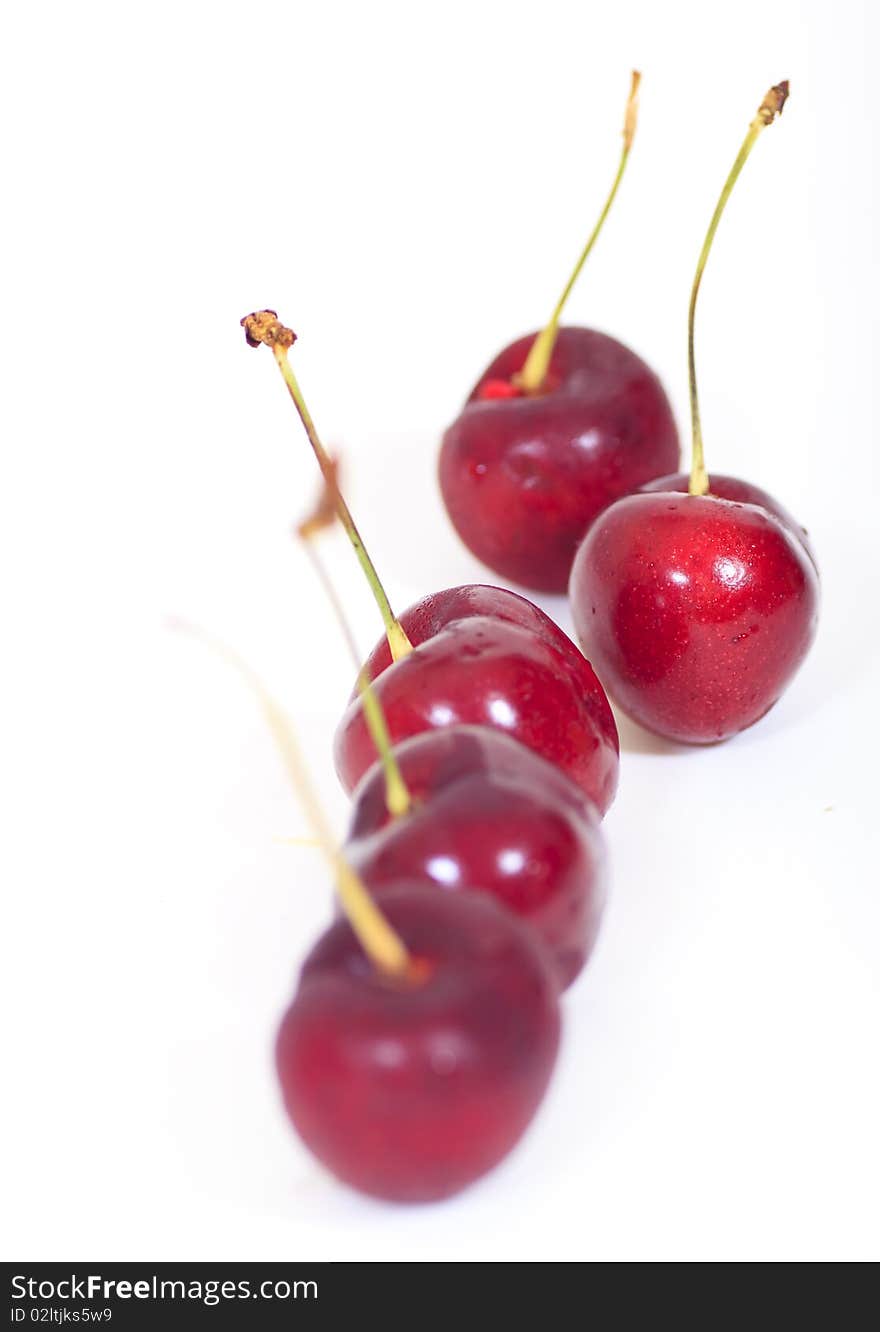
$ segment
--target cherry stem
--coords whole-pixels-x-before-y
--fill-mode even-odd
[[[272,695],[257,674],[238,653],[212,636],[193,626],[177,623],[175,627],[185,629],[239,672],[260,703],[291,782],[306,815],[314,837],[335,873],[338,893],[345,913],[364,951],[377,970],[388,976],[399,977],[415,976],[417,969],[403,942],[394,930],[336,844],[322,806],[313,787],[292,725],[280,704]]]
[[[692,465],[688,491],[693,495],[705,495],[709,489],[709,479],[706,469],[698,398],[694,346],[695,317],[697,300],[703,274],[719,222],[729,197],[744,165],[761,132],[781,114],[789,94],[789,82],[786,80],[771,88],[762,102],[751,124],[722,190],[711,220],[698,261],[690,298],[688,321],[688,365],[690,401],[692,425]]]
[[[365,669],[360,669],[361,658],[343,607],[332,581],[318,553],[316,542],[317,529],[313,524],[307,523],[300,526],[299,533],[321,586],[333,609],[358,672],[357,685],[367,726],[384,771],[387,809],[393,819],[409,812],[412,800],[393,750],[384,712]]]
[[[633,70],[623,133],[623,146],[616,176],[599,218],[566,284],[548,323],[535,338],[522,369],[514,381],[527,395],[540,393],[546,379],[559,330],[559,323],[565,304],[600,233],[612,206],[625,171],[636,128],[638,103],[638,91],[642,74]]]
[[[274,311],[265,310],[248,315],[241,320],[249,345],[256,346],[262,343],[270,347],[301,420],[324,478],[334,496],[338,518],[355,552],[380,611],[393,661],[397,661],[412,650],[412,645],[392,610],[387,596],[348,507],[335,482],[332,462],[320,439],[287,355],[297,335],[280,323]]]

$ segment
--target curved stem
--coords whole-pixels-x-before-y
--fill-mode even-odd
[[[384,713],[370,679],[360,665],[361,659],[344,610],[331,580],[318,553],[315,543],[316,530],[306,525],[300,528],[300,535],[317,577],[334,611],[358,673],[357,686],[361,699],[366,723],[384,771],[387,809],[392,818],[409,813],[412,801],[393,749]]]
[[[688,363],[689,387],[692,427],[692,465],[688,493],[695,495],[705,495],[709,488],[709,480],[705,465],[703,442],[698,398],[694,348],[694,336],[696,305],[704,270],[724,208],[743,167],[762,130],[781,114],[789,93],[789,81],[783,81],[768,92],[751,124],[722,190],[708,229],[698,261],[690,298],[688,320]]]
[[[565,286],[548,323],[535,338],[523,367],[516,378],[516,385],[529,394],[539,393],[546,378],[559,329],[559,323],[564,307],[609,214],[624,174],[635,132],[637,117],[637,97],[641,76],[639,72],[633,71],[623,134],[623,146],[616,176],[599,218]]]
[[[312,785],[292,726],[282,707],[243,658],[225,644],[193,626],[176,624],[197,638],[239,672],[260,703],[293,787],[303,807],[315,839],[335,872],[339,896],[346,915],[365,952],[377,970],[394,977],[405,978],[414,974],[415,966],[404,944],[371,897],[362,881],[349,864],[336,844],[322,807]]]
[[[396,661],[413,649],[393,611],[381,581],[365,547],[347,504],[335,483],[330,460],[320,440],[284,348],[276,344],[273,348],[273,353],[291,397],[296,407],[326,482],[330,485],[335,497],[338,517],[355,551],[382,617],[392,657]]]
[[[265,310],[247,315],[240,321],[250,345],[257,346],[263,343],[271,348],[285,384],[297,410],[326,483],[334,497],[337,515],[353,547],[381,614],[392,657],[395,662],[412,650],[412,646],[392,610],[387,596],[348,507],[335,482],[334,466],[321,441],[288,358],[287,351],[295,340],[295,334],[279,322],[274,311]]]

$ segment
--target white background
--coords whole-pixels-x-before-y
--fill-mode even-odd
[[[178,3],[20,6],[6,17],[0,53],[3,124],[3,650],[4,1066],[4,1257],[58,1259],[877,1259],[878,1121],[877,504],[876,7],[869,4],[497,3]],[[331,771],[330,738],[351,681],[350,662],[288,529],[313,498],[315,470],[268,352],[246,349],[238,317],[269,304],[300,332],[295,365],[326,441],[344,450],[349,497],[398,607],[439,586],[486,577],[448,528],[433,479],[437,440],[480,368],[501,345],[545,318],[611,181],[630,67],[644,70],[639,136],[616,208],[568,312],[625,339],[658,368],[685,425],[685,313],[693,265],[716,195],[754,110],[770,83],[792,79],[787,114],[759,142],[723,223],[703,289],[698,348],[708,463],[767,486],[811,528],[823,571],[821,637],[794,686],[766,721],[722,748],[673,752],[624,723],[620,795],[608,819],[614,891],[595,961],[565,1000],[566,1045],[552,1090],[528,1140],[494,1176],[447,1205],[405,1211],[352,1196],[306,1157],[280,1112],[270,1047],[300,959],[328,916],[331,886],[316,853],[279,842],[305,830],[257,708],[228,667],[163,623],[176,613],[228,639],[262,670],[295,715],[335,824],[343,831],[347,805]],[[331,536],[326,548],[365,650],[379,626],[345,543]],[[543,603],[568,626],[564,601]]]

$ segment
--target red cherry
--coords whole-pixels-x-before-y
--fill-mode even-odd
[[[775,703],[803,661],[816,631],[819,579],[802,543],[777,518],[763,508],[716,498],[667,492],[630,496],[614,504],[594,524],[578,552],[571,579],[572,610],[579,638],[593,658],[612,697],[640,724],[672,739],[696,743],[721,740],[755,723]]]
[[[556,1059],[560,1022],[554,970],[537,940],[528,929],[485,895],[431,893],[420,886],[384,893],[381,906],[421,970],[421,978],[409,984],[384,978],[368,961],[348,923],[340,919],[320,939],[302,968],[298,990],[281,1024],[276,1047],[277,1066],[287,1112],[307,1147],[339,1178],[365,1193],[396,1201],[429,1201],[453,1195],[493,1168],[517,1143],[540,1105]]]
[[[458,727],[413,737],[396,748],[395,756],[413,804],[408,813],[393,819],[388,814],[384,770],[376,763],[356,789],[346,856],[369,890],[381,903],[384,890],[405,880],[425,882],[453,892],[474,890],[491,894],[536,930],[555,959],[562,988],[571,983],[582,968],[595,942],[605,901],[604,846],[595,808],[559,770],[501,733],[478,727]]]
[[[659,380],[644,361],[617,340],[590,329],[570,327],[559,329],[543,390],[537,395],[505,399],[485,393],[486,383],[509,382],[523,367],[536,335],[521,338],[502,351],[477,383],[464,410],[444,435],[439,464],[440,488],[451,519],[466,546],[492,570],[525,586],[551,592],[564,592],[577,546],[593,519],[609,504],[659,474],[675,470],[679,460],[679,440],[671,408]]]
[[[465,724],[484,725],[504,732],[563,769],[604,814],[616,790],[619,763],[616,727],[605,693],[589,664],[581,657],[579,662],[530,630],[490,617],[472,616],[451,622],[376,677],[373,685],[393,744],[424,731]],[[350,792],[377,758],[359,699],[352,700],[340,723],[335,740],[336,768],[344,787]]]
[[[783,505],[762,488],[747,481],[713,472],[709,478],[708,496],[759,506],[777,518],[787,530],[801,542],[815,565],[816,560],[808,532]],[[688,494],[690,477],[686,472],[660,477],[642,486],[639,490],[646,493],[675,491]]]

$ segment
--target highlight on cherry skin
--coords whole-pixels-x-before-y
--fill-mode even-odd
[[[450,519],[466,546],[490,569],[526,587],[557,593],[565,592],[577,546],[593,519],[611,502],[653,477],[675,469],[679,460],[678,434],[669,401],[657,376],[639,356],[614,338],[589,328],[560,326],[564,307],[609,213],[625,171],[635,132],[640,75],[635,71],[626,110],[621,157],[613,185],[598,220],[544,329],[506,345],[480,376],[463,409],[443,437],[439,459],[439,485]]]
[[[382,911],[410,953],[415,969],[411,979],[386,978],[368,961],[347,920],[337,920],[320,939],[303,965],[296,993],[281,1023],[276,1044],[276,1063],[287,1113],[309,1150],[342,1181],[371,1196],[401,1202],[427,1202],[455,1195],[497,1165],[521,1139],[542,1100],[556,1060],[560,1030],[556,973],[535,933],[483,893],[446,894],[404,884],[382,895]]]
[[[561,989],[569,985],[581,971],[595,943],[605,902],[605,850],[597,810],[568,778],[552,765],[502,733],[479,727],[456,727],[417,735],[396,747],[395,756],[413,804],[408,811],[395,818],[388,813],[384,771],[377,762],[354,791],[352,817],[344,854],[374,897],[382,904],[384,892],[406,879],[450,893],[477,891],[493,896],[538,933],[553,958]]]
[[[705,492],[709,497],[757,506],[774,516],[790,534],[801,543],[818,571],[815,553],[807,530],[785,507],[763,488],[752,483],[729,475],[713,472],[709,478],[709,489]],[[640,487],[638,493],[673,492],[689,494],[690,474],[680,472],[675,474],[657,478]]]
[[[598,517],[578,550],[569,587],[577,636],[592,657],[611,696],[640,724],[668,738],[693,744],[723,740],[755,723],[774,705],[802,663],[816,634],[819,598],[817,565],[806,533],[777,501],[754,485],[726,476],[709,477],[705,466],[694,354],[695,310],[703,271],[725,203],[758,136],[781,112],[788,96],[788,82],[774,86],[761,104],[723,188],[701,251],[691,293],[688,323],[688,358],[693,441],[692,471],[687,479],[678,475],[643,486],[641,492],[618,501]]]
[[[491,616],[472,615],[450,621],[373,679],[373,689],[382,709],[393,745],[422,732],[461,725],[480,725],[501,731],[558,766],[604,814],[616,791],[619,767],[619,748],[616,727],[606,694],[591,667],[583,657],[579,661],[529,630]],[[376,759],[361,700],[353,699],[343,717],[335,737],[336,768],[343,786],[350,794]]]

